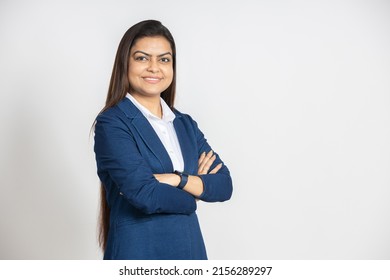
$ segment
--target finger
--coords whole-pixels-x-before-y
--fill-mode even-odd
[[[201,174],[207,174],[208,170],[207,164],[213,156],[212,155],[210,151],[209,153],[207,153],[200,166],[199,165],[198,173]]]
[[[201,174],[201,169],[203,168],[205,159],[207,155],[206,152],[203,152],[200,157],[198,163],[198,174]]]
[[[198,175],[208,174],[207,173],[207,172],[202,169],[199,168],[198,171]]]
[[[208,172],[210,168],[214,162],[216,158],[216,157],[214,154],[205,164],[202,171],[208,173]]]
[[[205,156],[201,163],[200,164],[199,168],[198,169],[199,172],[202,172],[203,171],[206,164],[208,160],[212,157],[213,153],[213,152],[211,149]]]
[[[209,174],[216,174],[221,168],[223,164],[221,163],[217,165],[214,169],[209,172]]]
[[[200,167],[206,155],[206,152],[203,152],[200,157],[198,161],[198,167]]]
[[[213,151],[211,150],[207,153],[203,152],[205,153],[205,156],[202,161],[206,161],[212,157],[213,153]]]

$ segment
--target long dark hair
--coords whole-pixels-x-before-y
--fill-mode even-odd
[[[163,92],[161,94],[162,99],[173,109],[174,105],[176,86],[176,49],[173,37],[169,30],[160,22],[155,20],[147,20],[138,23],[129,28],[120,41],[116,55],[105,105],[100,113],[116,105],[123,99],[130,90],[130,85],[128,77],[128,66],[130,54],[130,50],[137,40],[146,37],[162,36],[168,40],[172,49],[173,65],[173,79],[171,85]],[[101,183],[100,196],[100,207],[98,237],[99,244],[104,253],[106,247],[110,220],[110,210],[106,198],[106,191],[103,183]]]

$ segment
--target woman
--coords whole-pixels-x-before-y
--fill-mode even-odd
[[[224,201],[230,199],[232,192],[232,183],[228,168],[222,162],[218,155],[212,151],[203,135],[191,117],[174,109],[176,74],[176,53],[174,40],[168,29],[158,21],[148,20],[136,24],[125,33],[119,45],[112,73],[106,104],[96,119],[95,128],[95,147],[98,175],[102,183],[101,192],[100,234],[99,240],[104,252],[104,259],[207,259],[204,243],[195,211],[199,200],[209,202]]]

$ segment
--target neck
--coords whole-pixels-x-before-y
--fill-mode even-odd
[[[160,96],[146,97],[141,95],[130,93],[141,105],[148,109],[151,113],[160,118],[162,118],[162,109],[161,105]]]

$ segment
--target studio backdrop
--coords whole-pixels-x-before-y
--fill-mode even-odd
[[[382,0],[256,1],[146,1],[4,0],[0,5],[0,259],[100,259],[102,255],[96,242],[99,186],[93,150],[93,135],[90,131],[94,119],[104,104],[117,46],[123,34],[132,25],[144,19],[158,19],[169,28],[175,37],[177,48],[178,85],[176,107],[194,118],[212,146],[222,157],[230,169],[234,184],[233,198],[226,203],[198,203],[198,213],[208,253],[210,259],[390,259],[390,2]]]

